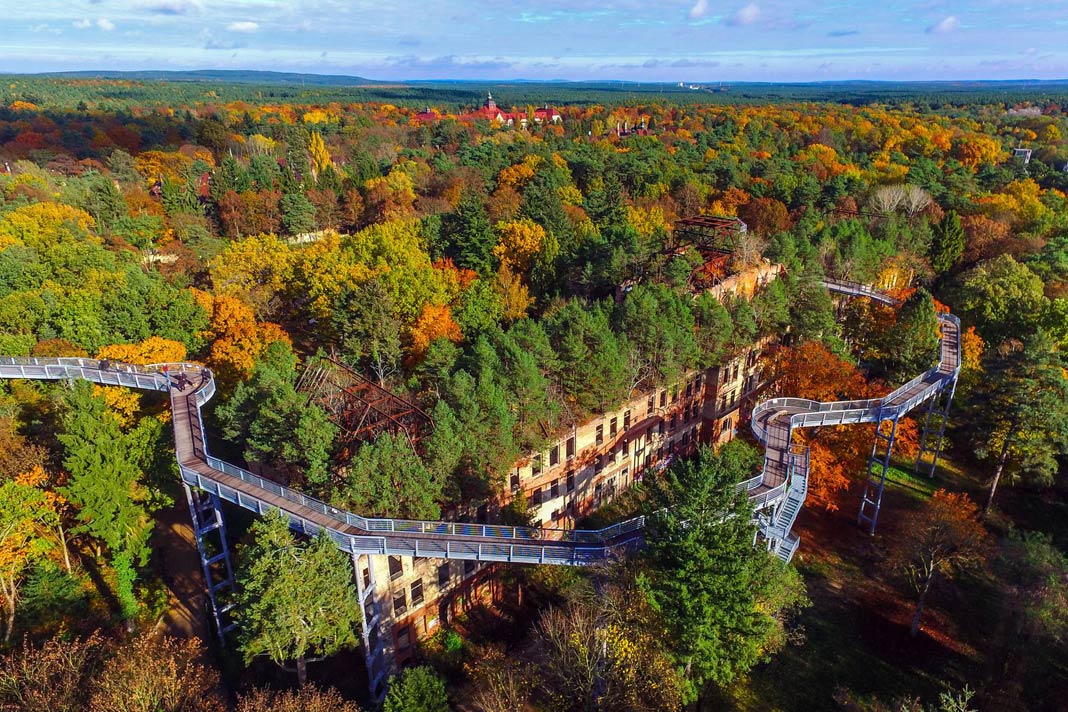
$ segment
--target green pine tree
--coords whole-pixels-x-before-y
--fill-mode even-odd
[[[677,462],[662,477],[649,480],[652,512],[646,524],[646,547],[641,556],[646,570],[639,579],[654,609],[659,612],[671,638],[669,646],[688,684],[687,699],[694,700],[707,683],[726,684],[750,669],[765,654],[782,643],[782,612],[805,604],[804,588],[799,576],[753,544],[755,532],[752,509],[745,492],[734,486],[760,467],[760,452],[739,441],[733,441],[717,451],[704,447],[694,458]]]
[[[383,708],[383,712],[450,712],[444,680],[434,670],[427,666],[411,668],[392,678]]]
[[[239,553],[235,615],[240,625],[238,646],[247,664],[258,656],[266,656],[279,665],[295,661],[299,683],[304,684],[307,678],[306,663],[357,646],[359,639],[356,631],[361,622],[362,612],[353,578],[352,563],[324,534],[305,544],[298,542],[284,515],[274,512],[255,522],[251,528],[251,541]]]

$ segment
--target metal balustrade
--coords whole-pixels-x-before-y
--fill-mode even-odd
[[[756,405],[751,419],[753,434],[765,447],[765,478],[771,472],[786,472],[781,476],[791,484],[784,499],[780,498],[771,515],[760,528],[779,558],[789,561],[799,544],[798,538],[790,533],[794,519],[807,493],[808,453],[804,454],[803,466],[790,451],[793,446],[793,433],[796,428],[895,421],[923,403],[936,398],[945,391],[952,393],[959,374],[961,363],[960,337],[961,327],[959,319],[952,314],[938,314],[941,330],[939,364],[881,398],[827,402],[791,397],[772,398]],[[869,522],[873,533],[893,441],[893,433],[880,456],[883,467],[879,481],[869,481],[867,486],[875,491],[870,497],[866,489],[860,519]],[[898,305],[900,301],[867,285],[825,279],[824,285],[828,290],[852,296],[865,296],[888,305]],[[939,447],[930,448],[936,459],[929,466],[933,473]],[[874,513],[865,514],[865,504],[874,504]],[[940,443],[944,426],[944,415],[938,437]]]
[[[117,385],[145,390],[174,391],[178,374],[185,374],[193,386],[191,392],[172,393],[172,410],[185,416],[175,419],[176,450],[184,483],[259,514],[278,508],[288,515],[295,528],[312,535],[324,530],[342,549],[354,554],[386,554],[494,561],[580,565],[604,559],[616,548],[638,540],[645,523],[642,516],[596,530],[538,528],[457,522],[370,518],[339,509],[308,495],[255,474],[209,454],[200,409],[214,394],[217,387],[210,371],[195,363],[173,363],[142,366],[83,358],[24,358],[0,357],[0,378],[13,379],[62,380],[81,379],[104,385]],[[757,509],[770,506],[785,493],[784,485],[762,490],[763,474],[737,484],[750,493]],[[203,467],[193,467],[183,460],[199,463]],[[185,442],[187,453],[178,445]],[[420,535],[406,540],[405,535]]]
[[[371,518],[348,512],[210,455],[200,410],[217,392],[212,372],[196,363],[172,363],[141,366],[83,358],[0,358],[0,379],[79,380],[171,393],[176,447],[182,479],[186,484],[261,514],[274,508],[284,512],[296,528],[312,535],[323,530],[343,549],[353,554],[387,554],[492,561],[580,565],[606,558],[614,549],[639,541],[645,521],[642,516],[596,530],[536,528],[458,522]],[[794,428],[871,422],[903,414],[945,389],[947,383],[955,380],[960,368],[959,320],[951,315],[939,315],[944,331],[955,338],[943,338],[941,363],[883,398],[824,403],[800,398],[775,398],[760,403],[752,412],[752,429],[758,440],[766,446],[765,471],[736,485],[747,491],[756,510],[775,509],[766,526],[775,528],[789,491],[798,492],[797,480],[807,478],[807,464],[801,469],[789,452]],[[827,289],[850,295],[865,296],[892,305],[898,301],[865,285],[827,281]],[[791,540],[781,526],[776,531],[784,547]],[[179,391],[176,376],[184,374],[189,383]]]

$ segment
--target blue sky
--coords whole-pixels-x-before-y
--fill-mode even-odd
[[[376,0],[2,0],[3,31],[0,35],[0,71],[26,72],[89,69],[178,69],[223,68],[354,74],[376,79],[623,79],[641,81],[809,81],[843,79],[957,79],[1068,78],[1068,1],[1034,3],[1012,0],[761,0],[745,1],[699,0],[439,0],[420,2]]]

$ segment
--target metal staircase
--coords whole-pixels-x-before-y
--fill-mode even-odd
[[[824,402],[788,397],[770,399],[757,405],[752,414],[752,428],[755,436],[765,447],[764,481],[789,482],[786,500],[793,498],[803,504],[808,472],[807,455],[803,468],[794,458],[793,432],[796,428],[865,423],[878,423],[877,435],[869,461],[864,493],[858,520],[869,525],[869,532],[874,532],[899,419],[923,403],[930,402],[922,440],[921,457],[930,452],[930,471],[934,469],[940,449],[949,407],[960,370],[961,360],[959,319],[952,314],[938,314],[941,331],[939,364],[882,398],[850,401]],[[777,556],[788,561],[797,547],[796,536],[789,533],[800,505],[789,505],[785,501],[773,516],[761,519],[761,533]],[[867,297],[885,304],[898,304],[898,300],[867,285],[828,280],[823,283],[828,290],[853,297]]]
[[[789,485],[785,497],[779,507],[774,509],[772,518],[768,522],[764,535],[768,542],[770,550],[785,563],[789,563],[799,544],[799,537],[791,533],[793,525],[806,499],[808,488],[809,452],[808,447],[795,447],[789,455]]]
[[[370,518],[344,511],[210,455],[201,410],[217,389],[211,371],[198,364],[182,363],[139,366],[78,358],[0,358],[0,379],[79,380],[170,393],[176,457],[188,498],[215,623],[221,636],[230,626],[228,615],[233,579],[220,502],[227,501],[259,514],[278,509],[287,516],[293,529],[311,535],[324,533],[353,558],[359,596],[365,611],[362,632],[370,688],[375,699],[381,698],[389,670],[388,649],[381,631],[382,611],[368,555],[392,555],[539,564],[586,565],[604,560],[614,552],[640,545],[645,521],[642,516],[598,530],[541,529],[452,522]],[[891,435],[876,442],[869,464],[869,478],[860,516],[874,530],[898,418],[922,403],[930,401],[921,446],[921,461],[934,471],[960,366],[960,325],[955,316],[939,315],[942,331],[940,364],[882,399],[829,403],[793,398],[775,398],[759,404],[752,412],[751,428],[766,449],[762,473],[736,485],[746,491],[756,513],[757,535],[777,558],[789,563],[801,542],[791,530],[808,494],[809,450],[792,444],[794,428],[891,421]],[[894,299],[865,285],[829,281],[824,285],[832,291],[894,304]],[[323,378],[316,371],[308,379]]]

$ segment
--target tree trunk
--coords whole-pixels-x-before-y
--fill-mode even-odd
[[[65,531],[61,525],[58,529],[59,536],[64,558],[65,569],[68,574],[72,573],[72,568],[67,540]]]
[[[298,683],[303,687],[307,681],[307,661],[305,657],[301,656],[296,659],[296,670],[298,678]]]
[[[915,610],[910,630],[910,637],[914,638],[917,637],[919,631],[921,618],[924,608],[926,596],[930,588],[933,576],[926,583],[920,593]]]
[[[8,576],[6,581],[4,581],[2,592],[5,600],[6,615],[4,637],[4,645],[7,647],[13,632],[16,610],[16,602],[17,592],[15,578],[13,574]]]
[[[1004,444],[998,458],[994,475],[983,512],[984,516],[988,515],[991,509],[993,500],[1002,474],[1006,463],[1013,433],[1011,431],[1006,437]]]

